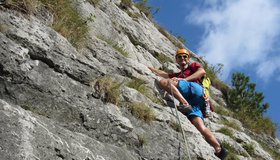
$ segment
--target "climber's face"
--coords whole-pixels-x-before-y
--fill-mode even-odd
[[[176,61],[180,66],[184,66],[188,63],[189,59],[188,55],[186,54],[181,54],[176,56]]]

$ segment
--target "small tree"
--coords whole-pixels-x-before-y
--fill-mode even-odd
[[[250,117],[262,117],[269,107],[269,103],[263,103],[264,97],[263,93],[257,92],[255,91],[256,87],[256,84],[252,83],[250,83],[250,78],[244,74],[238,72],[233,74],[232,79],[232,84],[233,88],[229,91],[229,95],[228,99],[229,105],[235,112],[249,112]]]
[[[275,137],[277,128],[277,123],[274,123],[270,118],[264,117],[263,113],[265,113],[269,107],[269,103],[263,103],[264,97],[263,93],[260,93],[255,91],[256,87],[256,84],[252,83],[250,83],[250,78],[242,73],[234,73],[232,77],[232,89],[230,89],[228,96],[228,105],[236,114],[235,118],[239,119],[244,125],[246,127],[257,133],[263,133],[273,136],[271,137]]]

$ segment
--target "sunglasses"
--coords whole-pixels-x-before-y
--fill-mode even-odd
[[[175,57],[178,59],[184,58],[185,59],[189,57],[186,55],[182,55],[184,56],[180,55]]]

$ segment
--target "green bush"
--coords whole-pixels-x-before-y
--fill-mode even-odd
[[[242,145],[242,146],[247,152],[250,156],[253,156],[254,155],[254,151],[255,149],[253,145],[251,144],[246,144]]]
[[[232,116],[232,113],[231,112],[227,110],[223,107],[220,105],[215,105],[214,108],[215,112],[222,115],[228,116]]]
[[[229,129],[225,127],[222,128],[216,131],[222,133],[229,136],[229,137],[234,138],[232,131],[232,130]]]
[[[222,141],[222,146],[226,148],[228,151],[228,152],[233,154],[234,155],[238,155],[238,151],[232,146],[227,142],[226,141]]]
[[[186,44],[186,39],[183,37],[179,35],[176,36],[179,41],[184,44],[185,42]]]
[[[128,87],[133,88],[138,91],[142,94],[148,98],[153,102],[158,104],[162,104],[163,102],[160,98],[156,97],[152,90],[145,86],[146,82],[143,80],[137,78],[133,78],[131,81],[126,84]]]
[[[141,93],[144,92],[145,92],[145,87],[143,86],[147,83],[145,81],[137,78],[133,78],[132,80],[127,83],[127,86],[131,88],[133,88]]]
[[[155,57],[160,63],[173,62],[173,60],[169,57],[162,53],[157,53],[156,52]]]
[[[131,8],[133,4],[131,0],[121,0],[120,6],[121,8],[126,10],[127,8]]]
[[[258,143],[261,144],[261,145],[265,151],[266,151],[271,155],[273,159],[278,160],[280,159],[280,153],[276,151],[276,150],[269,147],[269,145],[259,141]]]
[[[228,126],[229,127],[234,128],[232,129],[240,130],[240,128],[238,124],[233,121],[230,121],[227,120],[223,121],[223,124]]]
[[[161,33],[167,38],[178,48],[185,48],[182,44],[180,40],[181,39],[177,39],[167,32],[162,26],[156,25],[155,25],[160,33]]]
[[[264,117],[263,115],[269,107],[269,103],[263,103],[264,97],[263,93],[262,93],[255,91],[256,87],[256,84],[250,82],[250,78],[244,74],[242,73],[237,73],[239,72],[232,74],[232,88],[229,92],[227,100],[228,104],[229,107],[236,113],[234,116],[241,121],[244,125],[246,127],[257,133],[264,133],[272,136],[275,137],[276,132],[277,128],[277,124],[272,122],[273,121],[269,118]]]
[[[136,1],[135,6],[143,13],[151,20],[153,19],[152,11],[152,7],[148,5],[148,0],[141,0],[137,2]]]
[[[223,65],[224,64],[218,64],[217,66],[213,65],[210,65],[204,60],[206,63],[203,64],[207,75],[211,80],[211,85],[218,89],[218,90],[222,91],[223,95],[226,96],[227,96],[228,93],[230,88],[229,88],[227,84],[226,84],[218,78],[218,75],[221,74],[222,69]]]
[[[230,152],[227,157],[226,160],[240,160],[237,155]]]
[[[278,123],[274,123],[270,118],[264,117],[252,117],[249,115],[248,114],[252,113],[251,112],[245,109],[241,109],[241,110],[237,112],[234,114],[234,118],[235,118],[241,121],[244,126],[257,133],[263,133],[271,136],[274,137],[276,136],[277,124]]]

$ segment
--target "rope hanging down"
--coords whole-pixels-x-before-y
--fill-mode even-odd
[[[184,140],[185,145],[188,156],[188,160],[191,160],[189,149],[185,134],[184,129],[182,127],[180,119],[178,114],[178,110],[176,104],[175,105],[175,100],[172,88],[171,80],[169,80],[170,88],[170,90],[172,94],[173,101],[176,114],[177,120],[181,129],[183,138]]]

